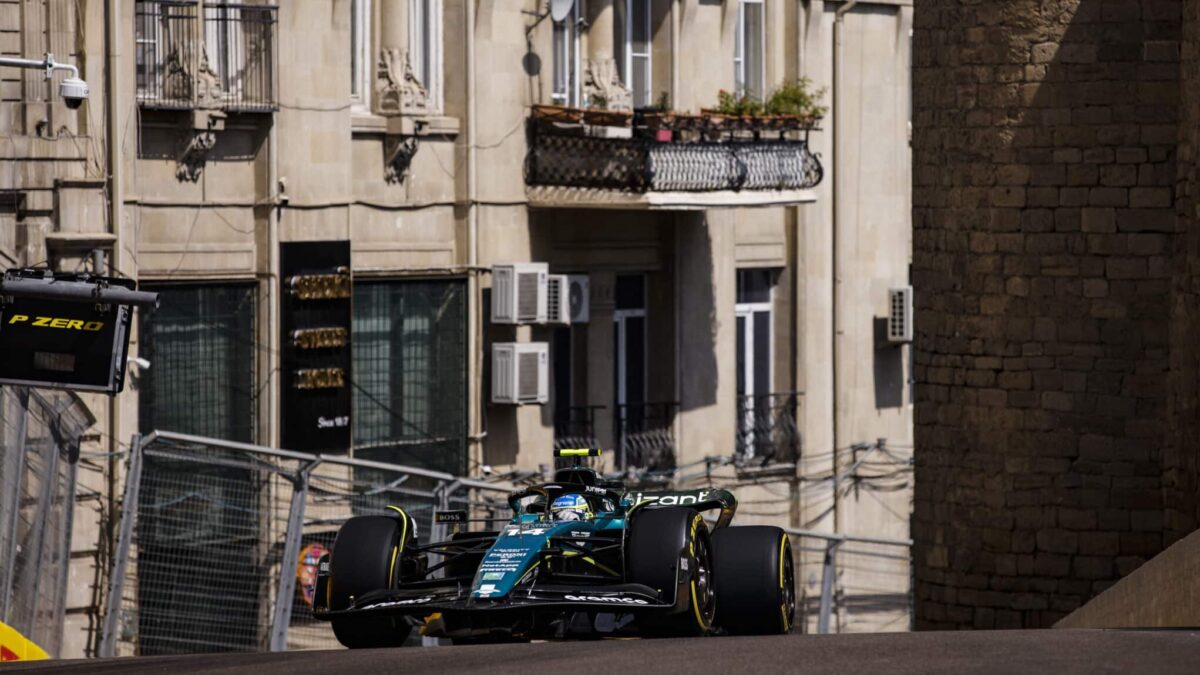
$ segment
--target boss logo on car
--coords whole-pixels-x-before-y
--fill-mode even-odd
[[[372,609],[396,606],[402,606],[420,604],[432,601],[433,597],[419,597],[421,598],[416,598],[390,601],[368,605],[362,609]]]
[[[605,602],[610,603],[628,604],[649,605],[648,601],[641,599],[626,597],[617,597],[609,596],[605,597],[597,596],[583,596],[567,595],[563,597],[569,601]]]

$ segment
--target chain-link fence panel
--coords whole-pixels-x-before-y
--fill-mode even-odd
[[[327,623],[312,621],[311,612],[318,560],[332,550],[337,531],[346,520],[357,515],[385,513],[389,507],[400,507],[414,518],[421,544],[446,534],[433,525],[435,509],[460,508],[490,522],[507,508],[503,498],[512,487],[484,484],[433,471],[340,457],[319,456],[157,431],[133,444],[110,595],[102,637],[101,656],[325,648],[338,646]]]
[[[135,450],[141,452],[140,476],[131,470],[130,481],[138,481],[131,503],[124,504],[122,518],[134,518],[127,541],[120,542],[117,556],[127,556],[112,641],[114,653],[146,655],[261,650],[269,646],[290,515],[297,484],[311,458],[295,453],[271,452],[234,443],[208,443],[201,439],[167,438],[153,434]]]
[[[77,463],[80,435],[95,421],[75,395],[61,392],[42,392],[16,387],[0,388],[0,620],[24,634],[53,656],[60,651],[68,580]]]

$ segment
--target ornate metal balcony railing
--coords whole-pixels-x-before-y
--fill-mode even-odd
[[[691,192],[725,190],[796,190],[816,187],[824,175],[819,157],[810,150],[806,139],[786,139],[787,133],[779,133],[772,139],[731,137],[727,140],[678,140],[660,141],[650,137],[612,138],[587,135],[583,126],[573,127],[530,119],[528,125],[528,150],[525,167],[527,184],[640,192],[655,191]]]
[[[794,464],[800,459],[801,437],[797,423],[800,392],[786,392],[762,395],[747,395],[738,397],[736,461],[741,466],[754,465],[765,467],[770,464]]]
[[[574,448],[597,448],[601,446],[595,431],[595,412],[605,406],[572,406],[556,410],[555,423],[555,436],[554,443],[555,449]]]
[[[619,404],[615,421],[615,434],[617,441],[617,466],[622,469],[635,468],[651,471],[671,469],[676,466],[676,445],[674,431],[674,422],[678,407],[678,403]]]
[[[202,16],[196,0],[138,0],[135,10],[137,101],[141,107],[152,109],[218,109],[241,112],[269,112],[277,109],[275,90],[277,57],[276,20],[277,7],[270,5],[205,3]]]

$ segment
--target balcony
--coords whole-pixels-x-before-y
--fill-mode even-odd
[[[595,412],[604,408],[604,406],[573,406],[563,409],[556,409],[554,449],[579,448],[600,448],[601,444],[595,432]]]
[[[676,465],[676,445],[674,431],[674,420],[679,407],[677,403],[619,404],[615,420],[615,434],[617,446],[617,467],[621,469],[639,469],[645,471],[661,471],[674,469]]]
[[[276,7],[268,5],[206,3],[202,9],[195,0],[138,0],[135,10],[137,83],[137,103],[144,109],[186,110],[207,109],[234,112],[272,112],[278,108],[275,92],[277,54],[276,27]]]
[[[801,438],[797,422],[801,392],[785,392],[762,395],[746,395],[738,397],[736,450],[735,463],[741,470],[759,471],[779,465],[792,467],[800,460]]]
[[[527,123],[528,145],[525,170],[528,195],[532,206],[632,209],[699,209],[726,206],[765,206],[803,203],[815,200],[812,190],[824,177],[819,156],[810,151],[808,141],[809,128],[776,120],[682,115],[605,113],[537,106]]]

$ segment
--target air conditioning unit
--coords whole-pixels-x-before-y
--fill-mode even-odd
[[[568,290],[567,294],[568,316],[570,323],[585,323],[589,321],[590,294],[589,277],[585,273],[575,275],[568,275]]]
[[[518,263],[494,266],[492,272],[492,322],[500,324],[546,323],[547,308],[548,265],[544,263]]]
[[[549,344],[543,343],[498,343],[493,345],[492,380],[492,402],[499,404],[544,404],[549,402]]]
[[[887,327],[887,338],[890,343],[905,343],[913,341],[913,288],[909,286],[889,289],[889,309]]]
[[[567,275],[552,275],[548,275],[547,288],[547,311],[546,324],[570,324],[568,296],[568,288],[569,284]]]

